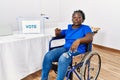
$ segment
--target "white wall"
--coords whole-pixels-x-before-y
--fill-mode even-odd
[[[10,26],[14,27],[15,31],[17,29],[17,25],[16,18],[20,16],[25,17],[39,17],[41,13],[46,14],[48,17],[49,15],[49,20],[46,20],[45,23],[45,27],[48,28],[50,34],[50,27],[52,31],[51,32],[53,32],[53,28],[58,27],[62,28],[65,27],[66,29],[68,23],[71,23],[71,16],[74,10],[82,9],[85,13],[86,15],[86,19],[84,23],[89,25],[91,26],[100,27],[101,29],[95,37],[94,35],[94,43],[105,46],[113,48],[118,49],[120,50],[120,42],[119,44],[120,38],[119,26],[120,24],[120,8],[119,10],[120,4],[120,0],[0,0],[0,14],[1,12],[0,18],[0,22],[10,24]]]
[[[0,23],[4,24],[8,24],[12,27],[13,27],[14,30],[17,30],[18,28],[17,24],[17,20],[16,20],[19,16],[24,17],[40,17],[40,0],[0,0]]]
[[[60,0],[60,22],[65,22],[63,21],[70,22],[71,20],[71,14],[72,14],[74,10],[82,9],[85,13],[86,15],[86,19],[84,23],[87,24],[91,25],[92,26],[99,27],[102,29],[97,33],[99,34],[96,34],[94,38],[94,42],[92,43],[94,43],[105,46],[113,48],[118,49],[120,50],[120,31],[119,33],[120,27],[119,28],[120,22],[120,8],[119,10],[120,5],[120,1],[118,0]]]
[[[39,1],[42,3],[40,3],[41,13],[42,13],[46,15],[47,16],[49,16],[49,20],[46,20],[46,22],[45,26],[48,28],[56,27],[58,22],[60,21],[59,18],[60,20],[59,16],[60,18],[60,12],[59,8],[60,6],[59,2],[61,1],[58,0],[43,0]]]

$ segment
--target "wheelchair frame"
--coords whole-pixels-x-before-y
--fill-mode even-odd
[[[70,68],[69,68],[66,76],[66,80],[73,80],[73,73],[75,73],[76,77],[77,75],[78,80],[97,80],[97,78],[100,72],[101,66],[101,59],[100,55],[96,52],[91,50],[89,47],[91,45],[86,46],[88,47],[86,52],[84,56],[81,61],[77,64],[72,66],[72,64],[71,62]],[[96,72],[94,77],[92,76],[91,76],[90,72],[91,70],[94,71],[94,68],[89,67],[91,66],[90,62],[91,64],[91,60],[93,56],[97,56],[98,60],[98,68]],[[54,40],[63,39],[64,37],[65,36],[61,37],[53,37],[49,42],[49,50],[59,47],[62,47],[63,45],[55,47],[51,47],[51,42]],[[51,68],[55,71],[55,74],[57,69],[55,68],[57,68],[56,65],[52,65],[56,67]],[[95,33],[97,32],[92,32]]]
[[[71,66],[71,68],[68,70],[67,79],[66,80],[69,80],[69,77],[70,77],[70,73],[75,73],[75,74],[78,77],[78,80],[97,80],[97,77],[98,77],[100,71],[100,68],[101,68],[101,58],[100,58],[100,55],[97,52],[89,52],[85,54],[84,58],[82,58],[81,62],[78,63],[77,65]],[[94,77],[90,75],[90,69],[95,70],[93,68],[90,68],[90,60],[93,56],[97,56],[99,61],[98,63],[98,68],[96,72],[96,74],[95,77]],[[86,72],[86,65],[88,69],[88,74],[87,75],[85,73]],[[80,72],[80,69],[83,70]],[[86,79],[86,76],[87,76],[87,79]],[[70,80],[72,80],[71,78]],[[87,54],[87,55],[86,54]],[[85,59],[84,58],[85,58]]]

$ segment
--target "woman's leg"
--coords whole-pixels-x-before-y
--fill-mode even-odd
[[[72,61],[72,57],[68,55],[68,52],[64,53],[60,56],[58,63],[58,71],[57,80],[64,80],[64,78],[66,75],[67,70],[70,65]],[[76,56],[80,54],[80,52],[77,52],[73,53],[74,56]]]
[[[58,60],[59,57],[65,52],[66,52],[66,49],[62,47],[61,48],[57,48],[52,50],[47,53],[46,54],[44,57],[44,58],[42,66],[42,80],[47,80],[48,79],[48,75],[52,65],[52,62]]]
[[[63,54],[62,54],[59,59],[58,66],[58,71],[57,80],[64,80],[64,78],[66,74],[68,67],[71,63],[72,59],[73,58],[69,56],[67,52]]]

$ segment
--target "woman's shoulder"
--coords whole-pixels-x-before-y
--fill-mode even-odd
[[[68,29],[72,29],[72,25],[74,24],[68,24]]]
[[[89,25],[82,24],[80,25],[84,28],[88,27],[89,28],[91,27]]]
[[[81,24],[83,25],[81,25],[82,27],[81,28],[85,30],[91,30],[91,27],[88,25]]]
[[[91,27],[88,25],[86,25],[82,24],[82,31],[83,29],[86,33],[86,31],[89,32],[87,31],[92,32]]]

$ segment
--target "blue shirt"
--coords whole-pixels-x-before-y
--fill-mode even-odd
[[[72,28],[72,24],[70,24],[69,26],[68,24],[68,29],[61,30],[61,35],[64,36],[65,36],[65,40],[64,49],[65,47],[68,51],[69,50],[73,42],[78,39],[81,38],[86,37],[84,36],[88,33],[92,33],[92,31],[90,27],[86,25],[81,24],[79,28],[74,29]],[[80,44],[78,47],[77,51],[81,53],[87,52],[86,51],[86,44]]]

